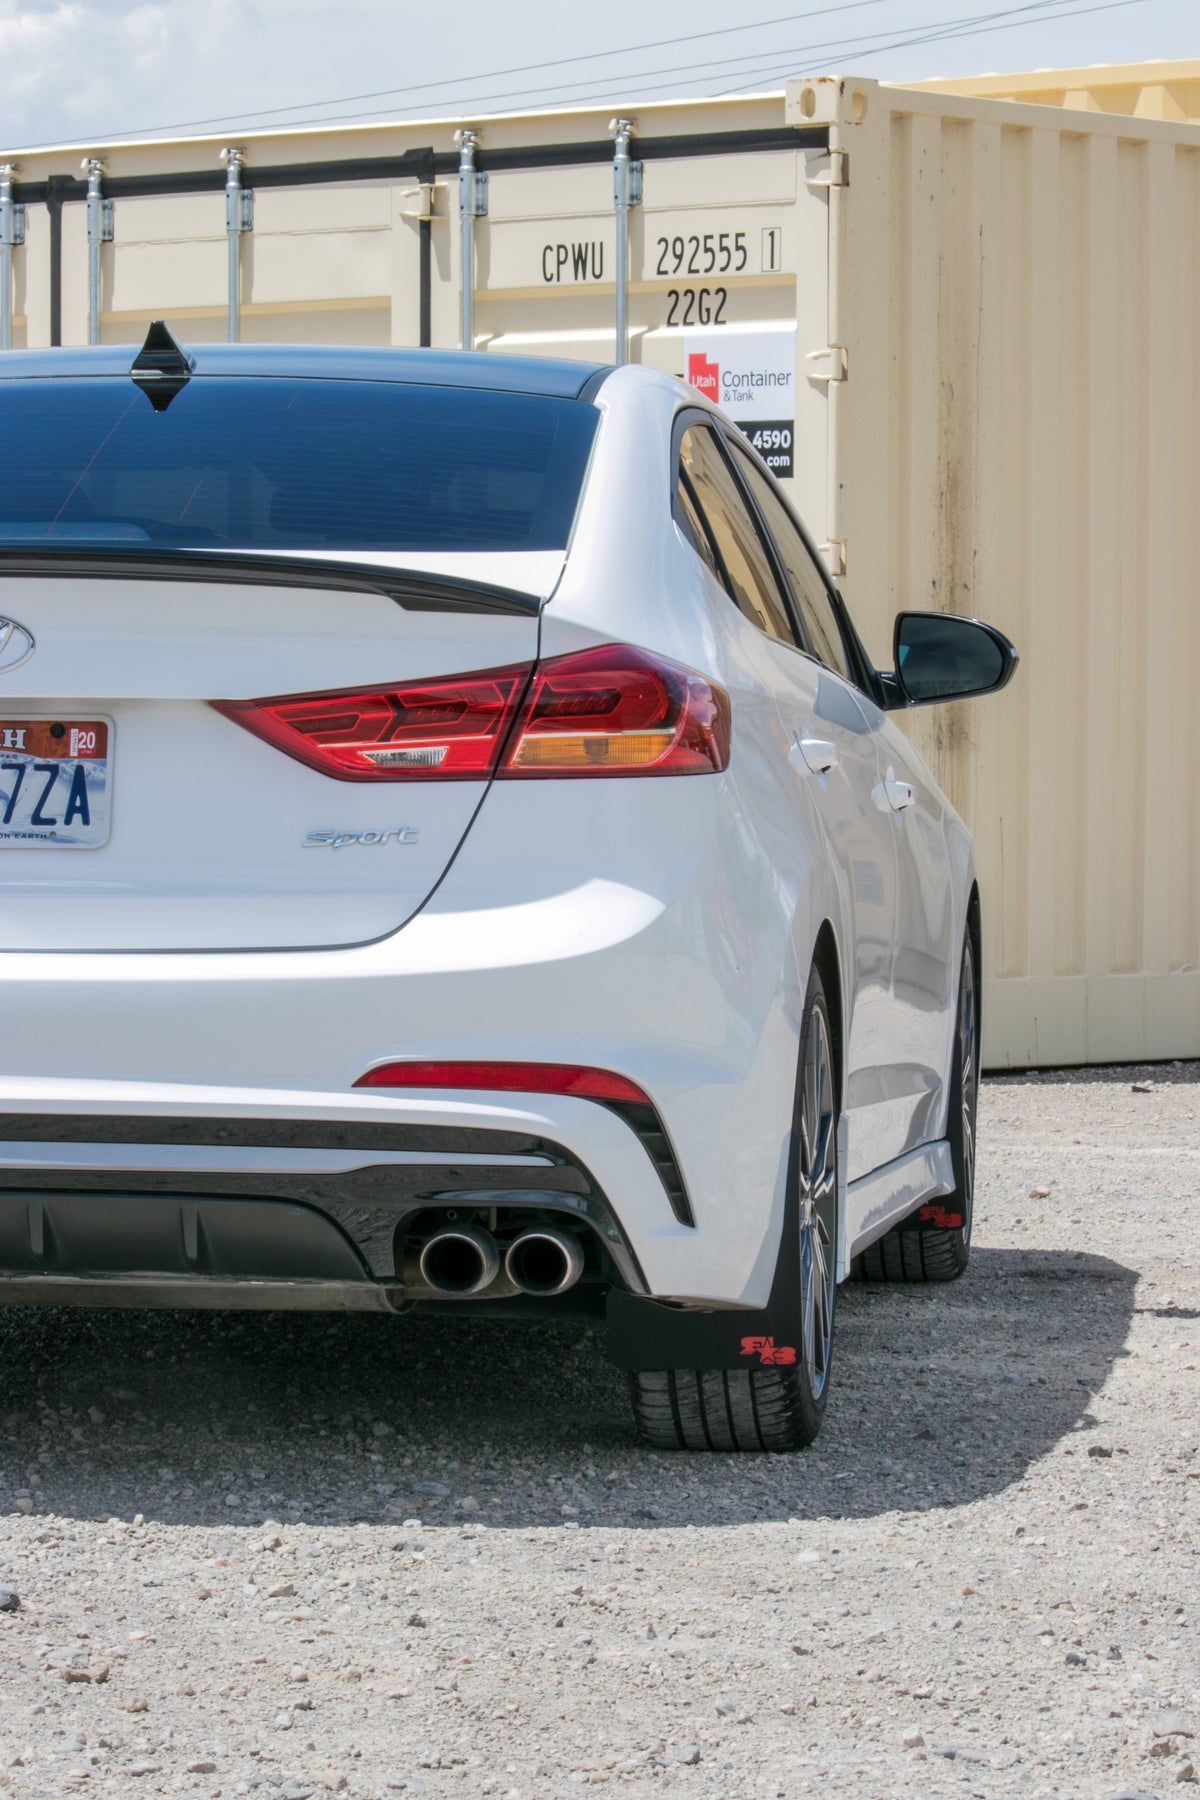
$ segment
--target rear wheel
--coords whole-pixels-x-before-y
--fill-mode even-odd
[[[630,1377],[632,1403],[640,1434],[656,1448],[733,1451],[793,1450],[809,1444],[819,1432],[828,1394],[835,1304],[838,1185],[838,1101],[829,1014],[820,973],[813,968],[802,1023],[794,1172],[799,1230],[799,1301],[794,1343],[780,1345],[765,1339],[762,1359],[780,1358],[766,1366],[730,1369],[634,1371]]]
[[[894,1228],[855,1259],[854,1273],[866,1282],[937,1282],[958,1279],[968,1266],[973,1210],[976,1128],[979,1076],[978,989],[975,950],[969,932],[965,940],[961,970],[947,1127],[955,1182],[955,1193],[926,1207]]]

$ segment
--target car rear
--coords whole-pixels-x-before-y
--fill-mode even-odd
[[[0,667],[0,975],[8,1001],[0,1093],[0,1298],[143,1304],[405,1308],[416,1303],[602,1307],[608,1290],[751,1301],[769,1285],[781,1177],[772,1121],[787,1114],[786,1022],[770,957],[751,971],[741,849],[726,810],[732,725],[728,693],[709,671],[717,626],[672,589],[668,481],[645,441],[648,420],[667,431],[675,400],[657,391],[644,416],[595,402],[603,371],[506,359],[477,358],[219,348],[177,358],[161,340],[140,373],[117,351],[17,355],[0,373],[0,609],[33,647]],[[621,483],[640,454],[657,511]],[[755,1197],[731,1216],[723,1200],[731,1168]]]

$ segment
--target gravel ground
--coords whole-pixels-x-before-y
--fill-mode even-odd
[[[968,1277],[949,1289],[841,1289],[833,1402],[818,1448],[797,1457],[689,1458],[646,1452],[633,1439],[624,1390],[590,1329],[273,1316],[0,1312],[0,1582],[20,1591],[19,1611],[0,1610],[0,1794],[275,1796],[497,1795],[537,1800],[594,1784],[635,1795],[932,1797],[1185,1795],[1200,1768],[1200,1411],[1196,1370],[1200,1357],[1200,1064],[987,1081],[983,1094],[978,1235]]]

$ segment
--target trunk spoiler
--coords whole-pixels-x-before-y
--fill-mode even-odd
[[[330,561],[317,557],[156,549],[146,552],[89,547],[32,549],[0,547],[0,575],[31,576],[90,576],[107,579],[162,580],[300,587],[381,594],[407,610],[538,615],[543,602],[536,596],[487,583],[417,571],[396,570],[354,560]]]

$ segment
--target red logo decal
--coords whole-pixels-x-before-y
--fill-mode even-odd
[[[742,1339],[741,1356],[758,1356],[762,1366],[794,1365],[797,1360],[796,1349],[791,1346],[777,1346],[773,1337],[750,1336]]]
[[[715,403],[719,400],[719,364],[709,361],[703,353],[695,353],[688,356],[688,382]]]
[[[944,1228],[956,1229],[961,1227],[963,1222],[961,1214],[948,1212],[946,1208],[940,1205],[926,1205],[920,1209],[919,1216],[920,1220]]]

